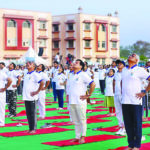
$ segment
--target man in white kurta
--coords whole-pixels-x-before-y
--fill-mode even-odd
[[[86,130],[87,130],[86,115],[87,102],[86,100],[92,93],[94,91],[95,85],[94,81],[84,72],[82,70],[84,67],[84,63],[79,58],[74,64],[74,73],[70,82],[68,95],[69,97],[70,112],[71,114],[72,119],[75,125],[75,130],[76,138],[72,141],[75,142],[83,143],[85,142]],[[89,95],[86,95],[87,87],[87,85],[90,85]]]
[[[122,94],[121,89],[121,76],[122,70],[125,66],[125,62],[123,61],[117,61],[118,65],[118,71],[115,73],[114,78],[113,84],[114,94],[114,99],[116,114],[117,120],[118,118],[118,123],[120,128],[119,131],[116,132],[116,134],[121,135],[125,135],[124,123],[123,119],[122,110],[122,97],[121,92]]]
[[[5,125],[5,112],[6,98],[6,90],[10,85],[12,82],[12,81],[5,72],[1,71],[0,72],[0,127],[6,126]]]
[[[40,120],[44,119],[46,114],[45,111],[45,101],[46,95],[45,91],[47,88],[50,82],[50,80],[48,76],[44,71],[45,70],[45,66],[43,64],[39,64],[41,65],[37,66],[37,70],[36,68],[38,74],[40,75],[42,80],[44,81],[44,85],[43,89],[39,92],[38,96],[38,100],[39,114],[39,118]]]

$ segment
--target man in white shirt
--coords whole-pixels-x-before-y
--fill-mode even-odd
[[[56,60],[59,64],[60,62],[60,57],[59,52],[58,52],[55,57],[55,62]]]
[[[104,95],[105,85],[106,69],[104,69],[104,68],[101,64],[98,71],[99,71],[99,81],[101,93],[102,94]]]
[[[119,131],[116,132],[116,134],[120,135],[124,135],[126,134],[125,131],[123,118],[122,111],[122,97],[121,92],[122,94],[121,89],[121,75],[122,71],[125,66],[125,62],[120,60],[115,61],[117,62],[118,68],[117,66],[118,70],[116,73],[115,72],[113,83],[113,85],[114,99],[116,114],[116,116],[118,120],[119,128],[120,128]]]
[[[0,62],[0,70],[4,71],[6,74],[8,71],[8,69],[6,67],[4,62]]]
[[[20,75],[15,71],[16,65],[13,63],[12,62],[9,66],[9,71],[7,73],[9,78],[10,77],[12,80],[12,84],[8,87],[6,96],[8,101],[8,105],[9,113],[8,117],[12,117],[16,116],[16,111],[17,95],[17,88],[20,84],[21,80]]]
[[[73,122],[75,125],[75,130],[76,138],[72,141],[75,142],[84,143],[85,141],[86,131],[87,127],[86,118],[86,113],[87,103],[86,99],[90,97],[95,88],[95,84],[93,80],[84,72],[82,71],[84,68],[84,63],[82,60],[78,59],[77,59],[75,63],[73,64],[74,72],[69,83],[69,89],[67,97],[69,102],[70,112]],[[87,87],[89,84],[90,86],[89,95],[86,95]]]
[[[58,62],[56,61],[54,61],[53,65],[54,63],[54,67],[52,69],[52,83],[53,91],[54,101],[56,102],[57,97],[56,86],[56,80],[58,72]]]
[[[39,92],[43,89],[44,83],[44,82],[39,74],[38,74],[34,71],[35,69],[35,63],[30,61],[29,63],[29,60],[26,64],[28,71],[24,76],[23,93],[23,101],[25,101],[25,103],[26,113],[29,125],[29,133],[34,133],[36,132],[37,124],[37,107],[36,109],[38,97]]]
[[[146,90],[141,93],[141,80],[144,79],[150,81],[150,78],[149,74],[144,68],[140,67],[137,66],[139,60],[139,56],[137,54],[133,54],[128,57],[128,67],[124,68],[122,72],[122,105],[123,115],[125,127],[127,133],[128,139],[128,144],[129,144],[127,149],[130,150],[139,150],[141,146],[142,128],[142,98],[150,89],[150,82]]]
[[[46,95],[45,91],[47,88],[50,82],[50,80],[46,73],[44,72],[45,68],[46,67],[42,64],[38,65],[36,70],[37,72],[41,77],[44,82],[44,86],[42,90],[39,92],[38,96],[38,100],[39,114],[39,120],[43,120],[45,117],[45,99]]]
[[[5,125],[5,112],[6,98],[6,92],[7,88],[11,85],[12,81],[11,78],[9,78],[7,74],[5,72],[1,71],[0,72],[0,127],[4,127]]]

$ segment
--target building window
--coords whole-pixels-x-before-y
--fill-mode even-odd
[[[112,48],[117,48],[117,42],[112,42]]]
[[[105,26],[102,24],[102,31],[105,32],[106,30]]]
[[[16,27],[16,22],[13,20],[11,20],[7,22],[7,27]]]
[[[69,40],[68,43],[68,48],[74,48],[74,40]]]
[[[100,41],[98,41],[98,48],[100,48]]]
[[[28,47],[33,45],[31,45],[32,43],[32,31],[30,30],[31,26],[31,23],[28,21],[24,21],[22,25],[22,46],[24,47]]]
[[[39,42],[39,46],[42,47],[46,47],[46,40],[44,39],[40,39]]]
[[[90,40],[85,40],[85,46],[86,48],[90,48]]]
[[[68,26],[68,31],[70,31],[74,30],[74,26],[73,23],[69,23]]]
[[[85,30],[90,30],[90,23],[85,23]]]
[[[112,32],[117,32],[117,26],[116,25],[112,25]]]
[[[10,47],[12,46],[13,47],[17,46],[17,23],[13,20],[9,20],[7,23],[7,46]]]
[[[55,48],[59,48],[59,41],[54,41],[53,44],[54,49]]]
[[[40,21],[40,29],[46,29],[46,21]]]
[[[102,58],[102,65],[105,65],[105,58]]]
[[[59,26],[60,25],[57,24],[53,25],[53,30],[54,32],[58,32],[59,30]]]
[[[104,41],[102,41],[102,48],[106,48],[106,42]]]
[[[24,22],[23,23],[23,28],[30,28],[31,25],[30,22],[26,21]]]

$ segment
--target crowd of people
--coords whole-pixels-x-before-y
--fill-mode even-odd
[[[133,54],[128,57],[127,64],[121,60],[113,61],[111,65],[88,65],[88,63],[78,59],[65,65],[61,64],[57,59],[53,62],[53,66],[45,67],[43,64],[37,65],[32,61],[27,61],[25,66],[21,66],[10,63],[8,67],[2,62],[0,62],[0,98],[1,96],[0,105],[0,127],[5,127],[5,105],[8,104],[9,115],[6,117],[14,117],[18,114],[16,112],[17,96],[23,95],[22,101],[23,100],[25,104],[26,114],[29,126],[29,133],[31,134],[36,132],[37,124],[37,119],[43,120],[46,116],[45,107],[45,100],[46,92],[53,92],[54,102],[58,102],[58,110],[62,110],[64,105],[64,93],[66,93],[66,99],[70,117],[70,122],[75,125],[75,139],[71,140],[74,142],[84,143],[86,134],[87,125],[86,114],[87,104],[91,104],[90,98],[95,88],[94,75],[97,71],[99,75],[99,81],[100,93],[105,96],[104,101],[104,106],[109,108],[109,116],[117,116],[119,128],[116,134],[119,135],[123,135],[127,134],[128,140],[128,150],[137,150],[141,147],[142,129],[142,121],[148,121],[148,115],[149,105],[148,107],[149,97],[148,92],[150,89],[150,83],[149,85],[150,77],[149,73],[150,67],[150,62],[146,62],[146,66],[138,67],[139,57],[137,54]],[[37,105],[39,110],[39,117],[37,118]],[[144,117],[144,109],[146,109],[146,117]]]

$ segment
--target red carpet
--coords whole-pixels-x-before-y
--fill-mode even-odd
[[[53,111],[57,110],[57,108],[47,108],[46,111]],[[64,107],[63,110],[67,110],[67,107]]]
[[[113,126],[111,127],[110,127],[98,129],[96,130],[100,131],[113,132],[117,132],[119,130],[118,126]],[[150,127],[150,124],[146,123],[147,124],[143,124],[142,127],[143,128],[145,128]]]
[[[103,114],[105,115],[101,115],[89,116],[89,118],[102,118],[111,117],[107,114]]]
[[[119,130],[119,126],[114,126],[105,128],[96,129],[99,131],[114,132],[117,132]]]
[[[67,119],[71,117],[68,116],[53,116],[49,117],[45,117],[44,121],[45,120],[58,119]],[[26,122],[28,122],[27,119],[17,119],[19,120],[15,119],[10,119],[13,121]]]
[[[38,129],[37,128],[36,133],[32,134],[27,133],[27,131],[12,132],[0,133],[0,136],[9,137],[24,136],[31,135],[46,134],[60,132],[68,131],[72,129],[67,129],[56,127],[52,127],[52,128]]]
[[[90,143],[102,141],[115,139],[120,138],[124,138],[122,136],[108,135],[96,135],[94,136],[90,136],[85,138],[85,143]],[[51,142],[46,142],[41,144],[43,144],[57,146],[62,146],[60,147],[64,146],[79,145],[79,143],[77,142],[71,142],[72,139],[68,140],[59,141]]]
[[[143,145],[142,143],[140,150],[150,150],[150,143],[144,143]],[[108,149],[111,150],[124,150],[128,147],[126,146],[122,147],[119,147],[115,149]]]
[[[109,120],[95,119],[87,119],[87,124],[93,123],[106,122],[111,121]],[[74,125],[69,122],[61,122],[59,123],[52,123],[52,125],[59,126],[65,126]]]

